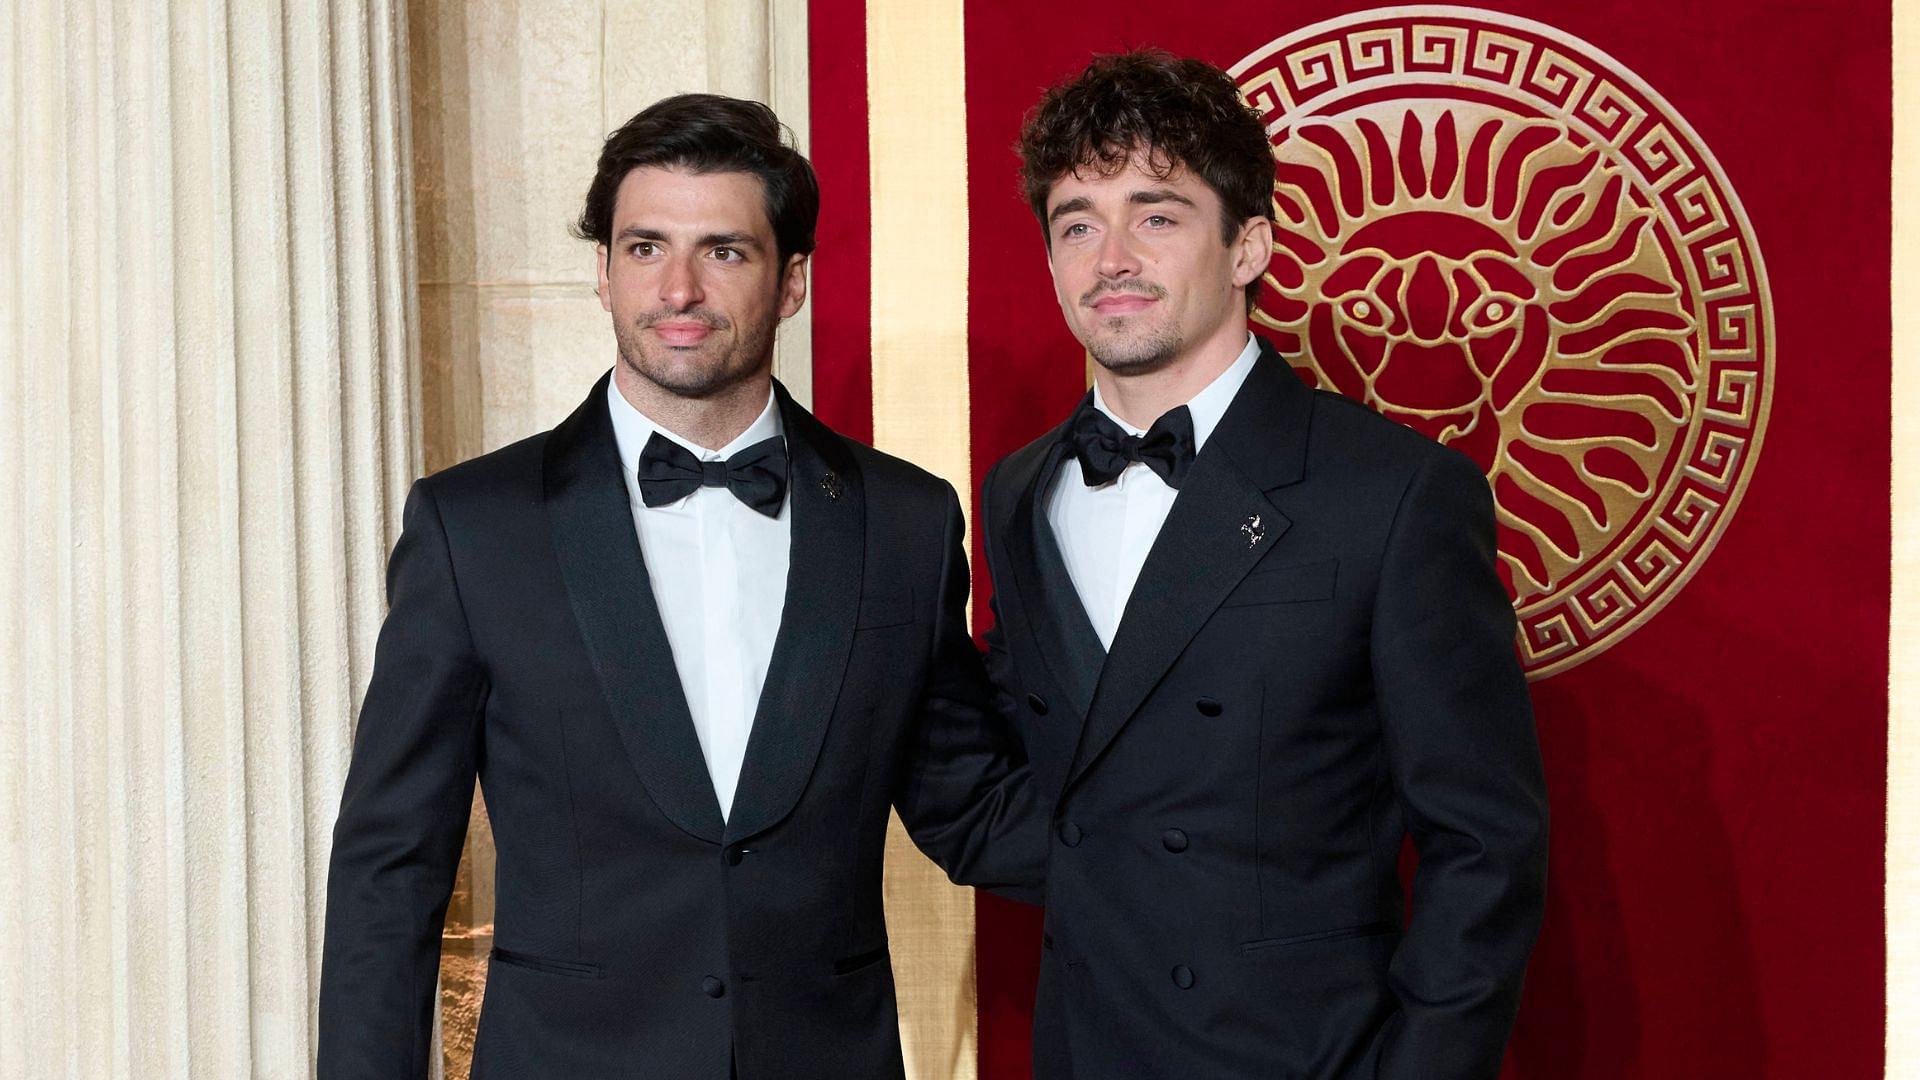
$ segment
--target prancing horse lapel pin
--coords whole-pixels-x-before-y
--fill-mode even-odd
[[[1250,548],[1258,545],[1265,535],[1265,530],[1261,514],[1255,514],[1248,517],[1240,526],[1240,531],[1247,537]]]

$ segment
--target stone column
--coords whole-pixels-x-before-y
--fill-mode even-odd
[[[366,680],[383,604],[383,567],[407,483],[419,469],[416,394],[408,367],[415,306],[402,20],[393,0],[333,0],[329,3],[15,0],[0,12],[0,366],[0,792],[0,1075],[11,1077],[306,1077],[311,1071],[326,856],[350,742],[349,718]]]

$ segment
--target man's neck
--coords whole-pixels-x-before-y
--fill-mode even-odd
[[[1243,321],[1229,321],[1209,336],[1153,370],[1122,374],[1096,364],[1094,375],[1103,403],[1126,423],[1143,430],[1171,409],[1186,403],[1232,366],[1246,346],[1247,328]]]
[[[654,425],[686,441],[710,450],[720,450],[739,437],[765,410],[770,392],[771,372],[765,369],[708,397],[694,398],[679,396],[636,374],[622,361],[616,364],[613,381],[623,398]]]

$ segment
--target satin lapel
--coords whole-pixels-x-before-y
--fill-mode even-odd
[[[1147,557],[1115,635],[1068,778],[1069,786],[1096,761],[1230,592],[1292,525],[1265,493],[1301,478],[1313,396],[1269,346],[1195,461]]]
[[[1036,641],[1045,664],[1056,685],[1071,695],[1076,719],[1086,718],[1106,654],[1078,598],[1044,509],[1052,477],[1064,456],[1047,448],[1036,455],[1031,473],[1007,478],[1020,485],[1004,535],[1026,626]],[[1058,428],[1045,445],[1051,447],[1062,431]],[[1001,604],[1002,614],[1011,614],[1008,605]]]
[[[678,827],[699,838],[719,843],[724,823],[655,600],[638,541],[607,405],[607,377],[602,378],[584,403],[549,436],[544,463],[545,498],[558,561],[575,616],[610,713],[636,772],[654,802]]]
[[[813,771],[836,704],[849,659],[861,592],[865,533],[865,503],[860,472],[846,444],[776,386],[790,457],[791,556],[783,612],[724,837],[730,842],[767,829],[786,817],[800,798]]]

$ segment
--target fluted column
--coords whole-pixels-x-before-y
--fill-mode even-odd
[[[0,1074],[9,1077],[305,1077],[311,1070],[328,839],[348,756],[352,707],[364,687],[383,604],[383,564],[420,451],[409,356],[415,302],[401,20],[392,0],[331,0],[327,3],[17,0],[0,13],[0,161],[0,476],[0,861]]]

